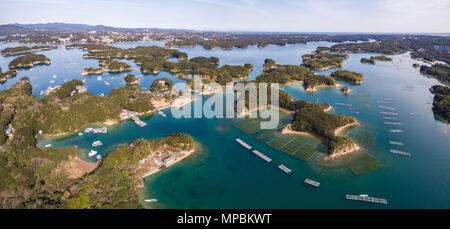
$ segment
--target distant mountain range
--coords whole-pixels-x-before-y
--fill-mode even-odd
[[[0,25],[0,29],[2,32],[6,32],[2,30],[7,30],[13,32],[22,32],[27,30],[40,29],[60,31],[119,31],[140,31],[147,30],[151,31],[172,32],[195,32],[194,30],[174,29],[145,28],[123,28],[101,25],[74,24],[68,23],[64,23],[56,22],[54,23],[46,23],[28,24],[24,24],[14,23],[12,24]]]

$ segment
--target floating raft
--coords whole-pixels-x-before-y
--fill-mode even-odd
[[[370,197],[367,195],[351,195],[347,194],[346,197],[346,199],[351,200],[356,200],[369,202],[385,204],[388,204],[387,200],[385,199]]]
[[[395,110],[395,108],[391,107],[383,106],[382,105],[378,106],[379,108],[391,110]]]
[[[403,146],[404,144],[405,143],[394,141],[389,141],[389,144]]]
[[[252,147],[240,139],[238,138],[234,140],[238,141],[237,142],[243,146],[248,149],[251,149]]]
[[[256,150],[253,150],[253,153],[265,160],[265,161],[270,162],[273,160],[262,153]]]
[[[287,173],[290,173],[292,171],[290,169],[283,165],[282,165],[277,166],[282,170]]]
[[[388,115],[394,115],[394,116],[398,115],[398,113],[392,112],[386,112],[382,111],[378,113]]]
[[[403,125],[403,123],[395,122],[391,122],[385,121],[384,124],[389,125],[399,125],[399,126]]]
[[[378,99],[383,100],[392,101],[392,99],[388,98],[381,97]]]
[[[390,132],[393,133],[401,133],[404,132],[400,129],[390,129]]]
[[[398,118],[393,117],[383,116],[383,119],[390,120],[398,120]]]
[[[377,103],[380,103],[385,104],[389,103],[389,102],[382,100],[378,100]]]
[[[402,155],[407,156],[411,156],[411,153],[400,151],[399,150],[395,150],[391,149],[390,152],[394,154]]]
[[[305,181],[305,183],[313,186],[318,187],[320,186],[320,183],[309,179],[305,179],[304,183]]]
[[[335,103],[335,105],[342,106],[347,106],[351,107],[353,105],[351,104],[339,103]]]

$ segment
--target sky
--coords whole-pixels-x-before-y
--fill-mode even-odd
[[[95,25],[99,24],[118,27],[141,28],[191,29],[209,31],[254,31],[277,32],[357,32],[422,33],[450,33],[450,0],[275,0],[145,0],[15,0],[0,0],[0,24],[19,23],[41,23],[54,22],[77,23]]]

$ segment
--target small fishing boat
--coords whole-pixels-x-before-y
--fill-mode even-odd
[[[155,202],[159,200],[155,199],[146,199],[143,201],[148,202]]]
[[[97,154],[98,152],[94,150],[91,150],[88,154],[89,157],[91,157]]]

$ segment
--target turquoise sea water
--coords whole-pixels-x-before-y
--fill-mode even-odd
[[[168,115],[165,119],[157,113],[143,120],[149,124],[142,129],[129,120],[103,134],[87,134],[56,140],[41,140],[39,146],[51,143],[54,147],[66,145],[77,145],[86,154],[94,140],[100,140],[105,144],[97,149],[100,154],[105,154],[121,144],[126,144],[138,138],[159,138],[175,132],[190,133],[200,145],[198,152],[181,162],[146,179],[143,198],[157,198],[159,202],[146,205],[150,207],[177,208],[450,208],[450,202],[450,127],[435,118],[431,110],[432,94],[428,91],[429,87],[439,83],[435,80],[422,76],[417,69],[412,67],[413,63],[424,63],[410,59],[408,53],[393,56],[394,62],[378,62],[374,65],[360,64],[360,58],[377,54],[350,54],[350,58],[344,61],[344,69],[363,73],[365,77],[362,85],[350,85],[340,82],[341,86],[348,85],[352,91],[348,96],[333,88],[320,89],[315,93],[306,93],[301,84],[297,83],[282,88],[295,98],[316,102],[327,102],[333,106],[333,113],[355,116],[362,125],[347,132],[382,164],[384,168],[357,177],[346,166],[330,166],[318,165],[314,159],[307,162],[275,150],[232,127],[236,120],[218,119],[174,119],[168,110],[163,111]],[[52,65],[34,67],[32,71],[21,70],[17,77],[0,86],[0,91],[8,88],[22,76],[28,76],[33,86],[33,93],[37,96],[50,85],[49,80],[55,80],[54,86],[61,84],[65,78],[86,79],[87,90],[95,94],[108,93],[112,88],[125,86],[120,74],[103,74],[100,82],[96,76],[82,77],[81,68],[97,66],[97,60],[88,60],[80,58],[85,52],[75,49],[69,50],[61,49],[41,52],[51,59]],[[254,79],[259,73],[265,58],[271,58],[282,64],[300,64],[302,54],[310,53],[318,46],[332,46],[330,42],[311,42],[313,43],[282,46],[271,46],[260,49],[253,46],[247,49],[220,50],[205,50],[201,47],[178,48],[192,56],[217,56],[222,64],[240,64],[249,63],[256,66],[249,79]],[[379,105],[395,107],[403,133],[390,134],[389,129],[398,127],[384,125],[380,110]],[[387,206],[377,204],[345,200],[345,194],[368,194],[375,197],[385,198],[390,202]],[[238,137],[273,159],[269,164],[234,141]],[[184,82],[166,72],[162,72],[156,76],[146,74],[140,81],[140,86],[147,88],[155,78],[167,77],[175,82]],[[128,48],[138,45],[163,45],[160,43],[137,42],[115,44],[115,46]],[[411,158],[391,154],[388,149],[396,149],[412,153]],[[303,183],[305,177],[321,182],[320,188],[314,188]],[[0,57],[0,66],[4,71],[12,57]],[[276,167],[281,163],[293,171],[288,175]],[[364,134],[374,136],[373,141],[363,141],[358,137]],[[337,103],[351,103],[356,110],[350,110],[346,107],[334,105]],[[393,99],[389,104],[376,103],[380,97]],[[389,146],[389,140],[404,142],[404,146]],[[137,69],[131,73],[141,75],[135,64],[128,62]],[[336,69],[317,72],[327,75]],[[18,44],[0,44],[1,48]],[[110,82],[110,87],[104,84],[104,80]],[[418,113],[414,117],[408,113]]]

